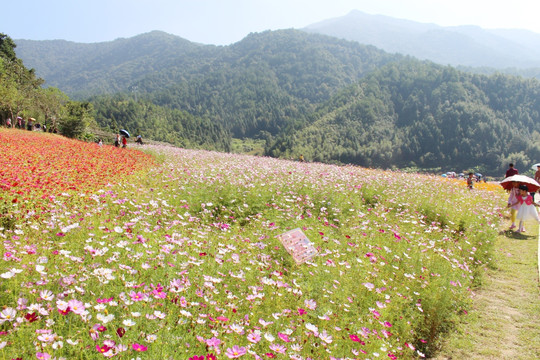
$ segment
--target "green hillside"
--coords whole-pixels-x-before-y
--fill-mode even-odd
[[[487,76],[467,74],[450,67],[444,67],[430,63],[411,60],[386,66],[355,85],[350,87],[318,109],[313,120],[292,134],[287,134],[277,141],[269,152],[271,156],[288,157],[302,154],[313,161],[350,163],[376,167],[398,167],[472,169],[494,175],[502,174],[509,161],[527,165],[540,157],[540,124],[538,120],[540,113],[540,81],[502,75]]]
[[[227,151],[231,150],[231,138],[264,142],[265,155],[295,159],[302,153],[308,160],[335,163],[351,163],[370,167],[423,169],[429,171],[454,170],[475,170],[491,176],[500,176],[509,161],[523,168],[540,159],[539,96],[539,81],[501,74],[481,75],[381,51],[373,47],[339,39],[295,30],[280,30],[251,34],[236,44],[218,47],[196,44],[159,31],[107,43],[82,45],[64,42],[21,42],[18,50],[26,64],[29,52],[40,61],[35,63],[37,73],[50,74],[55,64],[53,81],[58,81],[59,88],[76,97],[83,96],[94,105],[96,122],[102,127],[113,130],[124,127],[150,138],[192,148],[203,148]],[[73,52],[72,60],[63,57],[57,62],[52,60],[68,52]],[[29,50],[36,43],[41,47]],[[62,81],[62,68],[66,75]]]

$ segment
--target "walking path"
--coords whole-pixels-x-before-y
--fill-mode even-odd
[[[540,359],[540,303],[538,255],[537,249],[540,244],[540,238],[537,225],[531,223],[526,226],[527,232],[521,234],[509,231],[501,232],[496,240],[493,268],[486,269],[484,281],[473,297],[473,306],[464,323],[460,325],[455,333],[449,335],[440,354],[434,359],[438,360],[481,359],[522,360]]]

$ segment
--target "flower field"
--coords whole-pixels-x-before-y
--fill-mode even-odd
[[[153,146],[144,146],[152,156],[133,150],[70,141],[52,135],[0,130],[2,155],[0,201],[3,251],[0,266],[0,355],[5,359],[288,359],[411,359],[428,356],[436,351],[441,335],[468,312],[471,289],[477,282],[480,268],[488,264],[506,195],[499,189],[468,191],[463,184],[425,176],[375,170]],[[302,229],[317,250],[317,256],[298,266],[276,236],[293,229]]]

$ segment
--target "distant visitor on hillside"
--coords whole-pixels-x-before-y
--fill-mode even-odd
[[[473,172],[469,172],[467,180],[467,184],[468,188],[472,190],[473,188],[474,180],[474,176]]]
[[[140,145],[143,145],[142,136],[140,135],[138,135],[135,142]]]
[[[126,148],[127,146],[127,140],[126,136],[122,136],[122,148]]]
[[[299,157],[299,161],[302,162],[306,161],[305,160],[303,155],[302,153]]]
[[[505,178],[508,177],[515,175],[517,175],[519,173],[517,169],[515,168],[513,163],[510,163],[509,166],[508,170],[506,171]]]
[[[118,133],[115,138],[114,145],[115,147],[119,147],[120,145],[120,136]]]

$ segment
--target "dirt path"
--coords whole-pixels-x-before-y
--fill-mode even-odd
[[[485,279],[481,289],[475,291],[472,311],[468,314],[464,324],[460,325],[455,333],[449,335],[441,352],[435,359],[439,360],[478,359],[528,359],[540,359],[540,295],[538,277],[538,226],[534,224],[526,224],[527,233],[521,234],[508,231],[500,233],[495,243],[494,268],[486,269]]]

